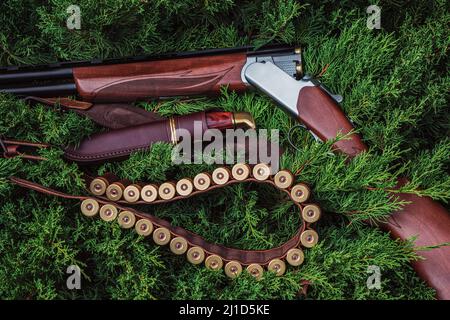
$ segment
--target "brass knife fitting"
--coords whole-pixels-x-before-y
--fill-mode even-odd
[[[234,112],[233,115],[233,123],[235,128],[240,128],[255,129],[256,125],[254,120],[251,114],[247,112]]]

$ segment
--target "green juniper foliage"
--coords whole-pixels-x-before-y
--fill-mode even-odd
[[[169,51],[277,43],[304,44],[307,70],[320,78],[331,90],[344,96],[343,107],[371,149],[347,164],[344,157],[330,155],[330,143],[317,143],[302,129],[292,132],[297,150],[288,144],[287,133],[295,123],[268,98],[253,92],[239,95],[224,89],[220,97],[138,103],[140,107],[157,111],[164,116],[187,113],[217,107],[229,111],[245,110],[253,114],[259,128],[280,129],[283,149],[282,167],[299,173],[298,180],[312,185],[315,201],[320,203],[325,212],[318,226],[321,242],[305,252],[305,264],[300,268],[290,268],[284,277],[276,277],[268,272],[260,282],[245,274],[231,281],[222,273],[191,265],[179,257],[128,230],[121,230],[117,224],[82,217],[77,201],[54,198],[19,188],[8,183],[9,176],[18,176],[73,194],[85,194],[81,167],[64,161],[57,147],[42,152],[48,161],[32,162],[19,159],[0,159],[0,297],[6,299],[103,299],[305,299],[299,293],[305,280],[310,282],[307,299],[433,299],[435,293],[417,277],[409,263],[415,259],[413,240],[404,242],[392,240],[388,234],[364,224],[364,220],[381,220],[405,204],[394,198],[387,202],[388,190],[394,186],[397,177],[407,175],[411,180],[401,191],[431,197],[446,204],[450,197],[448,168],[450,153],[448,96],[450,81],[447,56],[449,44],[448,23],[450,17],[446,1],[377,1],[382,9],[382,30],[371,30],[366,27],[366,1],[274,1],[114,0],[3,0],[0,5],[0,65],[15,65],[157,53]],[[230,246],[249,249],[271,248],[289,239],[299,222],[291,204],[279,201],[279,192],[267,187],[244,183],[181,202],[143,208],[153,214],[201,235],[207,240]],[[59,112],[40,105],[30,107],[13,96],[0,95],[0,133],[7,137],[44,142],[57,146],[75,143],[101,129],[90,120],[69,112]],[[92,168],[99,174],[110,171],[133,181],[161,181],[193,176],[201,171],[214,169],[212,165],[173,165],[170,158],[171,146],[160,142],[147,152],[136,153],[123,162],[103,164]],[[80,266],[82,273],[81,291],[66,289],[67,267],[74,264]],[[65,23],[68,17],[66,7],[77,3],[81,9],[81,30],[67,30]],[[366,285],[369,265],[380,266],[382,276],[381,288],[369,290]]]

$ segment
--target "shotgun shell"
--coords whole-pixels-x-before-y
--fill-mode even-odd
[[[128,229],[134,226],[136,219],[135,215],[131,212],[126,210],[119,212],[118,220],[117,220],[121,228]]]
[[[264,271],[261,265],[257,264],[250,264],[247,268],[247,272],[249,273],[258,280],[263,276],[263,273]]]
[[[205,254],[203,249],[199,247],[191,247],[187,252],[187,258],[189,262],[196,265],[202,263],[205,257]]]
[[[153,229],[153,223],[149,220],[144,218],[137,221],[135,225],[135,229],[138,234],[142,236],[148,236],[152,233]]]
[[[274,259],[270,261],[268,265],[268,270],[276,273],[277,276],[280,276],[284,274],[286,270],[286,266],[285,262],[280,259]]]
[[[161,245],[165,245],[170,242],[171,236],[170,232],[167,228],[161,227],[159,228],[157,228],[153,233],[153,239],[156,244]]]
[[[292,248],[294,249],[291,249],[287,252],[286,259],[289,264],[293,266],[298,266],[302,264],[304,260],[304,254],[302,250],[297,248]]]
[[[100,209],[100,216],[102,220],[107,221],[107,222],[112,221],[117,217],[118,211],[116,207],[114,205],[110,204],[105,204],[107,205],[103,205]]]
[[[124,191],[123,194],[124,199],[128,202],[131,203],[137,202],[139,199],[140,198],[141,186],[140,186],[136,184],[132,184],[132,185],[127,186]]]
[[[160,185],[158,191],[159,197],[164,200],[168,200],[173,198],[175,196],[176,192],[175,184],[171,182],[165,182]]]
[[[291,197],[293,201],[300,203],[304,202],[308,199],[310,194],[310,190],[309,187],[304,184],[298,184],[293,186],[290,192]]]
[[[236,180],[242,181],[248,178],[250,174],[250,167],[249,165],[240,163],[241,164],[235,164],[232,168],[232,177]]]
[[[294,181],[294,177],[292,173],[290,171],[286,170],[280,170],[274,177],[274,182],[277,187],[281,189],[285,189],[290,187],[293,183]]]
[[[318,234],[313,230],[306,230],[301,234],[300,238],[301,242],[304,247],[310,248],[317,244],[318,240]]]
[[[179,255],[184,254],[187,250],[188,246],[187,242],[184,238],[180,237],[175,237],[177,238],[173,238],[170,243],[170,249],[174,254]]]
[[[220,256],[216,255],[213,254],[213,255],[208,256],[205,261],[205,265],[207,269],[216,271],[221,269],[223,266],[223,262]]]
[[[193,180],[194,187],[198,190],[202,191],[208,189],[211,184],[211,178],[209,174],[205,173],[200,173],[196,175]]]
[[[228,182],[230,178],[230,172],[227,168],[221,167],[215,169],[212,174],[212,179],[214,183],[218,185],[222,185]]]
[[[180,180],[176,183],[176,190],[178,194],[182,196],[186,196],[190,195],[193,191],[194,187],[192,181],[189,179],[185,178]]]
[[[270,174],[270,168],[267,164],[262,163],[255,165],[253,168],[253,177],[256,179],[261,181],[266,180],[269,178]]]
[[[88,198],[88,199],[83,200],[81,204],[81,211],[83,214],[84,215],[90,217],[94,216],[98,213],[99,209],[99,204],[96,200]]]
[[[125,187],[121,182],[116,182],[109,185],[106,190],[106,195],[109,200],[113,201],[117,201],[121,199],[123,194],[123,189],[124,191]]]
[[[150,203],[156,200],[158,196],[158,190],[156,186],[151,184],[147,185],[145,185],[141,190],[141,196],[142,200],[148,203]]]
[[[302,211],[302,217],[304,220],[305,221],[309,223],[313,223],[320,219],[321,214],[321,210],[320,207],[314,204],[309,204],[304,207]]]
[[[240,275],[242,271],[242,267],[240,263],[236,261],[230,261],[225,265],[224,269],[225,273],[229,278],[233,279]]]
[[[108,187],[109,183],[104,177],[97,177],[91,181],[89,188],[90,192],[94,195],[99,196],[103,195],[106,191],[107,187]]]

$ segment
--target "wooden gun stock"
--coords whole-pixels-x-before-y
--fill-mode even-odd
[[[411,203],[391,214],[387,222],[381,225],[383,229],[389,231],[393,237],[405,240],[417,236],[415,243],[417,247],[435,246],[450,242],[450,215],[442,205],[428,197],[421,197],[411,194],[394,193],[394,195]],[[297,104],[299,119],[303,123],[322,140],[334,139],[339,132],[344,134],[350,132],[353,127],[336,102],[319,87],[304,87],[300,92]],[[423,259],[413,263],[414,268],[420,277],[436,290],[436,295],[438,299],[450,300],[450,245],[429,250],[421,250],[417,252]],[[358,135],[352,134],[349,139],[337,141],[334,146],[336,150],[352,157],[367,149]],[[399,181],[398,187],[405,183],[406,179]]]
[[[401,209],[391,214],[387,223],[381,225],[382,229],[389,231],[394,238],[407,239],[417,235],[415,243],[417,247],[434,246],[450,242],[450,215],[442,205],[428,197],[420,197],[414,194],[394,193],[402,200],[410,202]],[[428,285],[436,290],[436,298],[444,300],[450,300],[450,246],[447,245],[429,250],[418,250],[417,252],[423,259],[412,263],[414,268],[420,277],[428,283]],[[406,179],[399,180],[399,185],[405,183]]]

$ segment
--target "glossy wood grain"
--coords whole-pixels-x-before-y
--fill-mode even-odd
[[[233,128],[234,124],[233,123],[233,113],[231,112],[209,112],[207,113],[206,114],[206,119],[207,127],[210,129],[224,129]]]
[[[105,102],[119,102],[132,101],[151,98],[174,96],[203,95],[218,94],[222,86],[228,86],[230,90],[242,91],[248,87],[241,81],[241,70],[246,61],[246,53],[232,53],[234,54],[215,55],[133,63],[92,67],[80,67],[73,70],[74,77],[79,95],[86,101]]]
[[[334,139],[339,133],[343,134],[347,134],[354,128],[339,106],[332,98],[319,87],[305,87],[300,92],[297,104],[297,108],[299,113],[299,120],[303,123],[315,134],[324,141]],[[350,156],[354,156],[367,149],[360,137],[356,134],[351,134],[347,139],[338,141],[334,145],[335,150],[346,154]]]

